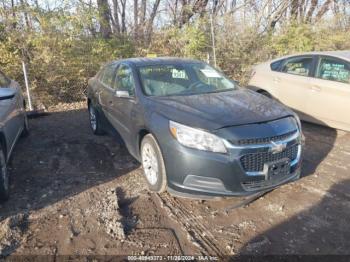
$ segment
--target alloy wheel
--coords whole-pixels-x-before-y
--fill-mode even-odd
[[[147,143],[143,146],[142,151],[142,163],[144,171],[146,178],[151,185],[155,185],[157,183],[159,170],[157,157],[155,151],[151,145]]]

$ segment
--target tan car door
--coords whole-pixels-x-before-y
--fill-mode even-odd
[[[344,60],[327,56],[321,56],[318,61],[315,77],[311,81],[308,104],[308,111],[312,117],[332,127],[348,130],[350,131],[350,63]]]
[[[298,56],[286,59],[281,68],[280,72],[276,72],[273,77],[273,81],[278,99],[284,104],[297,111],[297,112],[301,112],[306,113],[307,109],[306,105],[308,93],[308,87],[310,83],[310,77],[309,77],[312,73],[314,61],[313,60],[313,56]]]

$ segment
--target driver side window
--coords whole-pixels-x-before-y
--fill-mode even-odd
[[[132,70],[129,66],[122,64],[118,67],[118,68],[116,72],[116,76],[113,87],[116,90],[124,91],[128,91],[128,92],[130,96],[134,96],[135,94],[135,84]]]
[[[111,88],[113,83],[114,78],[114,74],[116,66],[112,64],[113,65],[107,65],[104,70],[101,74],[101,76],[100,81],[108,87]]]

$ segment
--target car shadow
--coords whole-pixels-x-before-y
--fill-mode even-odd
[[[0,204],[0,222],[11,216],[26,213],[49,206],[61,200],[69,198],[95,186],[106,183],[140,167],[139,163],[130,155],[117,134],[101,136],[94,136],[89,125],[87,109],[77,109],[68,111],[51,113],[41,117],[30,119],[30,136],[19,140],[14,150],[9,164],[10,180],[10,199],[6,202]]]
[[[336,140],[338,131],[325,125],[316,124],[309,122],[302,121],[302,127],[303,133],[305,137],[305,145],[304,150],[302,172],[301,177],[305,177],[315,173],[316,170],[320,163],[326,158],[333,148]]]
[[[271,228],[248,241],[239,251],[239,257],[244,261],[249,257],[254,256],[256,261],[280,261],[277,256],[286,255],[298,255],[299,260],[292,256],[286,258],[282,261],[301,261],[304,255],[347,255],[347,257],[338,256],[333,258],[325,259],[325,261],[342,261],[341,258],[348,259],[350,252],[350,243],[348,238],[350,234],[350,228],[348,222],[350,215],[349,203],[350,201],[349,191],[350,185],[350,180],[346,179],[339,183],[335,184],[327,191],[325,191],[320,201],[315,205],[293,216],[286,221]],[[316,261],[323,261],[323,257],[314,257]],[[266,255],[271,256],[267,258]]]

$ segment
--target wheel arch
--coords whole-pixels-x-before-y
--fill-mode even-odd
[[[143,128],[139,130],[138,135],[138,153],[140,154],[141,145],[143,138],[147,135],[152,133],[148,130],[149,129]]]
[[[271,93],[268,91],[264,89],[259,89],[255,91],[260,94],[265,95],[271,98],[273,97]]]

